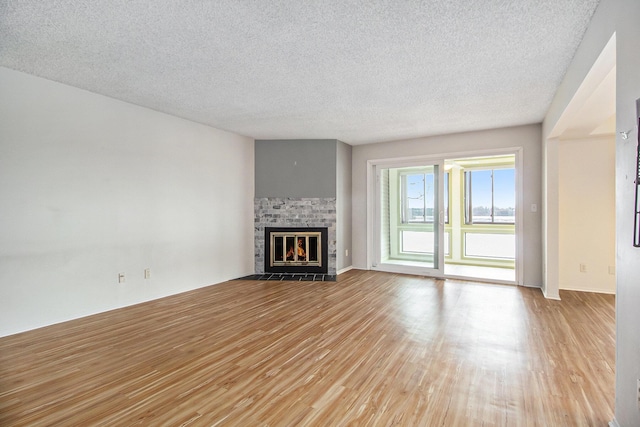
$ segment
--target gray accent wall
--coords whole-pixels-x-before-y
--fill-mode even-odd
[[[255,198],[283,197],[306,198],[314,197],[321,198],[336,197],[336,166],[336,139],[301,139],[299,140],[255,140]]]
[[[264,227],[268,226],[289,227],[297,225],[311,227],[329,227],[329,274],[334,274],[351,266],[352,228],[351,202],[352,168],[351,146],[335,139],[306,139],[302,140],[255,140],[255,203],[254,207],[255,257],[255,273],[264,272]]]

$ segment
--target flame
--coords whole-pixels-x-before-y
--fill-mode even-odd
[[[306,253],[303,247],[304,239],[300,238],[298,240],[297,250],[298,260],[303,262],[306,258]],[[293,260],[294,254],[294,249],[293,247],[289,247],[286,255],[286,259],[289,260]]]

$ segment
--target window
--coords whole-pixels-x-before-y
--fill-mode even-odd
[[[402,223],[434,223],[434,173],[405,173],[401,175],[402,205]]]
[[[479,223],[494,223],[511,224],[515,223],[515,168],[504,168],[502,169],[491,169],[469,170],[464,172],[465,188],[465,224]]]
[[[401,175],[402,209],[402,223],[434,223],[434,182],[435,178],[433,173],[407,173]],[[449,224],[449,172],[444,172],[444,219],[445,223]]]
[[[464,233],[465,239],[464,250],[465,248],[465,256],[470,257],[482,258],[505,259],[515,260],[515,234],[477,233]]]

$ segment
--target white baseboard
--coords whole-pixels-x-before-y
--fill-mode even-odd
[[[337,275],[343,274],[344,273],[353,269],[354,268],[352,265],[337,271]]]
[[[563,287],[559,289],[561,290],[565,290],[569,291],[582,292],[598,293],[605,294],[614,295],[616,294],[615,290],[601,289],[583,289],[567,287]]]
[[[523,284],[519,286],[530,288],[535,288],[542,289],[542,286],[538,284],[532,285],[534,284],[527,284],[523,283]]]
[[[557,300],[561,300],[559,294],[557,295],[553,295],[547,294],[545,289],[541,288],[540,288],[543,294],[543,295],[546,299]]]

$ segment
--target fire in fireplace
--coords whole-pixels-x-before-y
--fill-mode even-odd
[[[327,228],[299,228],[265,227],[265,272],[282,273],[327,273]]]
[[[270,242],[272,254],[271,265],[321,265],[321,252],[317,249],[321,249],[320,242],[320,232],[298,232],[290,234],[285,232],[281,233],[271,233]]]

